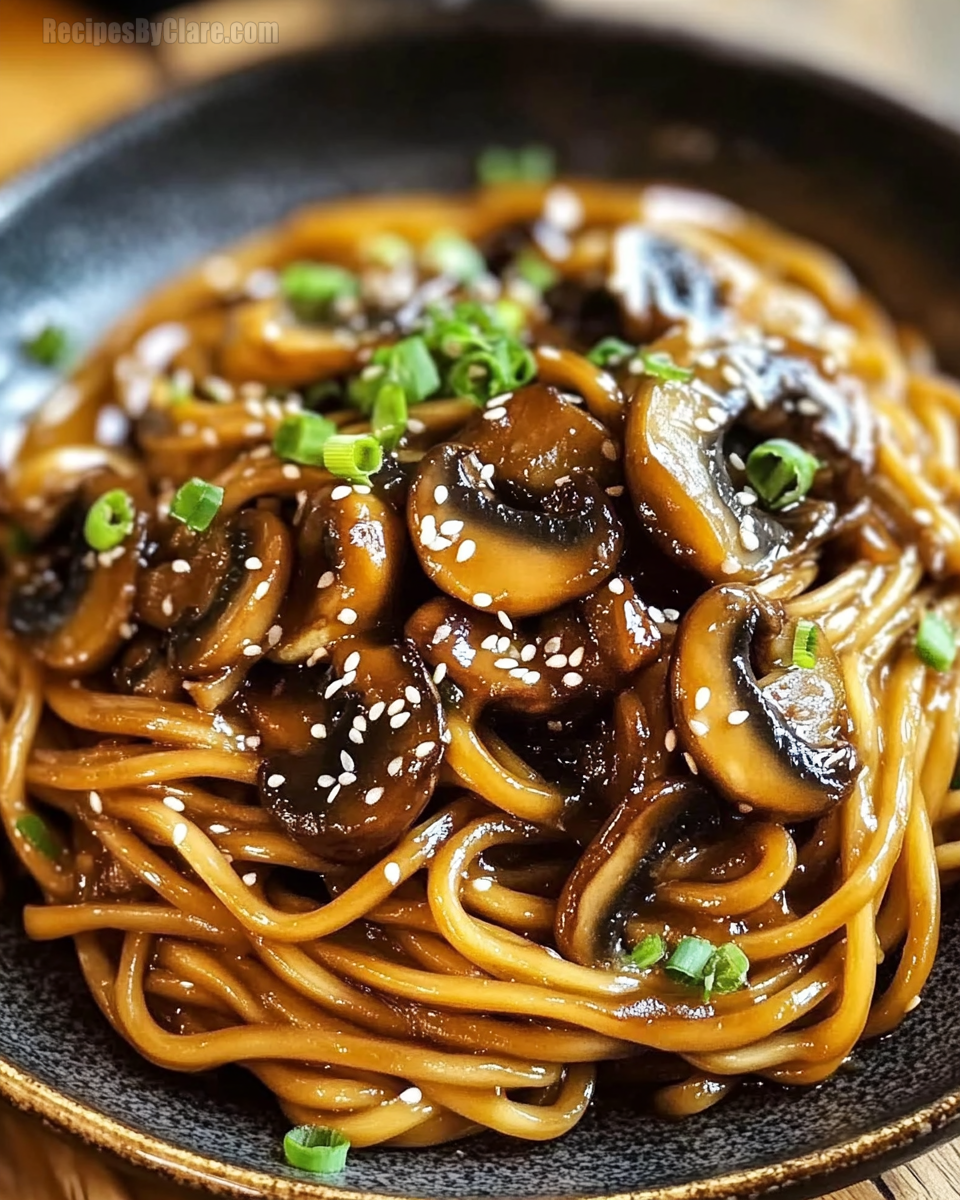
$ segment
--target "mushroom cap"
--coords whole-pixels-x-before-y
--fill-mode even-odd
[[[590,475],[578,472],[541,499],[536,508],[515,506],[499,495],[479,455],[468,447],[448,443],[432,449],[421,462],[408,497],[408,521],[412,539],[424,572],[446,593],[476,608],[490,608],[518,617],[544,612],[591,592],[614,571],[622,549],[622,528],[610,501]]]
[[[756,809],[787,822],[818,817],[851,794],[861,765],[854,745],[839,663],[822,630],[818,633],[816,667],[793,666],[782,647],[792,647],[793,628],[781,606],[748,587],[729,585],[711,588],[693,606],[679,625],[670,684],[674,721],[680,743],[704,775],[741,811]],[[763,662],[762,675],[754,663]]]

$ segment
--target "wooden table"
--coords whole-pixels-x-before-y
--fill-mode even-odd
[[[158,54],[140,47],[43,44],[42,17],[72,21],[90,14],[64,0],[37,6],[30,0],[0,0],[0,178],[103,122],[143,104],[174,83],[242,65],[250,49],[199,54],[197,47],[163,46]],[[800,41],[806,53],[857,72],[864,79],[881,79],[960,121],[960,89],[953,89],[954,54],[944,56],[939,20],[957,26],[958,8],[940,0],[829,0],[735,0],[589,0],[593,4],[622,9],[632,4],[661,21],[675,20],[678,12],[695,21],[716,10],[717,27],[735,36],[766,22],[770,39],[793,31],[783,28],[791,14],[816,10]],[[49,1130],[0,1103],[0,1200],[186,1200],[197,1195],[133,1172],[109,1157]],[[960,1200],[960,1140],[870,1182],[833,1194],[832,1200]],[[321,38],[332,17],[330,0],[207,0],[203,14],[229,20],[270,18],[281,23],[281,49]],[[566,9],[585,0],[552,0]],[[843,47],[849,47],[850,61],[837,61]],[[939,62],[923,47],[939,49]],[[920,9],[927,10],[927,25],[919,21]],[[956,27],[954,45],[960,44],[960,27]]]

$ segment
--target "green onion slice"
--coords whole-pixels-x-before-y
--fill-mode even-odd
[[[615,368],[632,359],[637,351],[636,347],[616,337],[607,337],[598,342],[589,352],[586,356],[591,363],[604,369]]]
[[[664,958],[667,953],[667,946],[663,937],[658,934],[647,934],[628,956],[628,961],[641,970],[650,968]]]
[[[405,432],[408,418],[408,407],[404,389],[397,384],[389,383],[381,387],[375,400],[371,419],[371,427],[374,435],[387,451],[394,449]]]
[[[818,626],[812,621],[805,619],[800,619],[797,623],[793,639],[792,662],[794,666],[810,669],[816,667],[817,657]]]
[[[30,813],[16,819],[15,828],[33,848],[51,860],[56,862],[60,857],[61,849],[45,821],[38,814]]]
[[[539,292],[546,292],[557,282],[559,275],[556,269],[545,259],[535,251],[527,250],[520,254],[514,264],[514,270],[517,276]]]
[[[746,985],[750,964],[746,954],[733,942],[719,946],[711,957],[704,975],[703,983],[705,1000],[709,1000],[712,994],[722,995],[736,991]]]
[[[288,301],[299,319],[306,321],[320,320],[327,316],[332,305],[340,299],[356,296],[359,289],[358,281],[351,271],[333,264],[310,262],[294,262],[282,270],[280,277],[281,292]]]
[[[352,483],[368,485],[372,474],[379,470],[383,462],[383,450],[377,438],[369,434],[348,435],[338,434],[327,439],[323,449],[323,464],[331,473]]]
[[[463,283],[471,283],[486,273],[486,263],[484,257],[475,245],[458,233],[451,231],[440,231],[433,236],[424,247],[421,256],[423,265],[437,274],[442,275]]]
[[[402,340],[389,348],[385,355],[380,351],[382,358],[375,356],[374,362],[385,362],[388,378],[402,388],[409,402],[418,403],[435,393],[440,387],[441,379],[424,338],[420,336],[413,336]]]
[[[756,446],[749,454],[746,464],[747,480],[760,499],[762,505],[769,510],[777,511],[804,499],[809,492],[820,464],[816,458],[788,439],[771,439]]]
[[[643,373],[657,378],[663,381],[688,381],[693,378],[695,372],[691,369],[682,367],[675,363],[671,356],[663,351],[651,352],[640,350],[638,357]]]
[[[63,364],[69,348],[69,338],[64,328],[49,323],[33,336],[22,341],[22,348],[25,354],[39,364],[49,367],[56,367]]]
[[[115,489],[101,495],[91,506],[86,515],[84,523],[84,536],[87,543],[92,549],[99,552],[108,551],[120,545],[134,529],[135,509],[133,500],[129,493],[121,489]]]
[[[211,524],[223,501],[224,488],[194,477],[179,488],[173,499],[170,510],[170,517],[185,524],[191,529],[198,532],[205,531]]]
[[[323,448],[328,439],[336,433],[338,427],[327,418],[312,412],[300,412],[286,417],[276,431],[273,442],[273,450],[279,458],[305,465],[321,465],[323,461]]]
[[[304,1125],[291,1129],[284,1138],[284,1151],[288,1163],[298,1169],[319,1174],[333,1174],[343,1170],[351,1144],[349,1139],[335,1129],[320,1126]]]
[[[699,937],[684,936],[665,964],[665,970],[668,976],[675,981],[690,986],[699,986],[703,983],[709,962],[713,956],[715,948],[712,943]]]
[[[954,630],[940,614],[935,612],[928,612],[923,617],[919,626],[915,646],[918,657],[928,666],[938,671],[947,671],[953,664],[957,653],[956,636]]]

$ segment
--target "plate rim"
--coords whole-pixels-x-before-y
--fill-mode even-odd
[[[239,1198],[264,1197],[274,1200],[418,1200],[409,1194],[364,1191],[232,1165],[183,1148],[134,1127],[64,1093],[0,1054],[0,1096],[22,1112],[37,1116],[53,1128],[109,1152],[132,1167],[148,1170],[186,1187],[203,1188],[208,1194]],[[955,1134],[960,1114],[960,1086],[905,1116],[830,1146],[777,1162],[692,1181],[617,1192],[601,1191],[576,1196],[576,1200],[732,1200],[777,1192],[786,1200],[821,1194],[823,1184],[833,1190],[875,1175],[930,1150]],[[890,121],[917,128],[960,164],[960,130],[937,112],[924,109],[914,98],[747,43],[739,44],[710,32],[604,17],[585,18],[559,13],[538,15],[540,26],[553,34],[629,32],[639,40],[686,48],[727,64],[774,74],[831,92],[847,102],[869,108]],[[179,89],[95,129],[88,135],[10,177],[0,187],[0,232],[41,195],[129,141],[136,142],[212,100],[249,85],[255,76],[272,74],[290,60],[311,59],[383,39],[378,35],[310,47]],[[461,37],[464,31],[448,25],[426,25],[394,31],[401,38]],[[479,32],[497,34],[497,27],[483,23]]]

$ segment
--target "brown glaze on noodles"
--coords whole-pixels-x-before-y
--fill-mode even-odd
[[[599,1063],[625,1059],[664,1115],[678,1118],[718,1102],[746,1076],[810,1085],[834,1073],[861,1039],[890,1032],[917,1003],[936,952],[940,885],[960,872],[960,793],[951,790],[960,737],[960,678],[924,667],[913,647],[918,620],[929,610],[960,620],[960,389],[934,374],[836,260],[718,199],[679,191],[576,184],[492,188],[471,196],[351,200],[310,211],[170,285],[113,334],[39,414],[3,484],[3,514],[34,542],[4,565],[5,632],[0,642],[0,802],[5,832],[44,896],[24,914],[33,938],[74,938],[83,975],[107,1020],[151,1061],[183,1072],[241,1063],[272,1089],[290,1120],[336,1126],[356,1145],[424,1146],[487,1130],[546,1140],[567,1132],[591,1103]],[[363,372],[374,349],[414,330],[427,305],[469,293],[427,270],[371,268],[363,248],[384,232],[423,246],[437,230],[457,230],[484,250],[490,270],[474,300],[508,295],[523,307],[537,378],[485,407],[442,393],[416,406],[400,444],[367,489],[276,457],[271,440],[285,417],[313,403],[347,433],[368,428],[357,409],[316,397],[318,384]],[[737,942],[752,961],[747,987],[709,999],[625,958],[648,932]],[[361,273],[361,301],[335,322],[301,322],[276,292],[276,269],[302,259],[336,263]],[[766,511],[746,484],[743,457],[768,437],[793,438],[823,463],[810,496],[783,512]],[[119,552],[92,553],[80,532],[89,503],[118,485],[134,497],[138,519]],[[688,379],[592,365],[585,352],[605,335],[668,354]],[[193,475],[224,487],[224,505],[205,534],[169,519],[173,490]],[[515,254],[536,245],[558,276],[542,298],[510,276]],[[787,649],[800,619],[820,628],[816,668],[792,667]],[[28,814],[41,814],[56,843],[52,856],[22,832]]]

